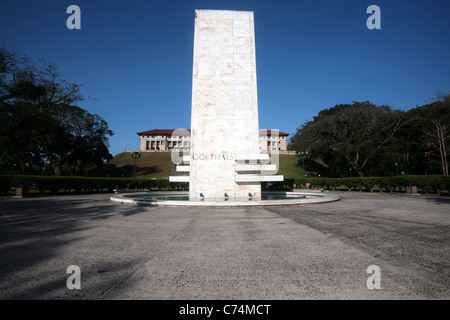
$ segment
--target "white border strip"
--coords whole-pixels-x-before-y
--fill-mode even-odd
[[[212,207],[248,207],[271,206],[284,206],[306,204],[330,202],[340,200],[340,196],[336,194],[328,193],[286,192],[263,192],[263,195],[285,195],[290,196],[303,195],[307,198],[295,199],[271,200],[232,201],[189,201],[165,200],[143,199],[132,199],[133,195],[141,195],[145,193],[133,193],[119,194],[111,196],[110,201],[119,202],[123,204],[141,204],[153,206],[166,206],[170,207],[189,206]],[[188,195],[188,192],[152,192],[147,195],[163,196]]]

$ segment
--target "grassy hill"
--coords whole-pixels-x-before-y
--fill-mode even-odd
[[[298,158],[297,155],[279,154],[280,160],[280,167],[278,173],[278,174],[283,175],[285,179],[298,179],[303,178],[303,170],[302,165],[298,166],[297,167],[298,162]]]
[[[136,160],[136,176],[143,178],[166,178],[175,173],[171,159],[171,152],[141,152],[141,157]],[[111,160],[106,163],[103,168],[94,170],[90,175],[102,176],[121,177],[119,176],[132,177],[134,174],[134,160],[129,153],[124,152],[117,155]],[[303,173],[302,168],[297,166],[298,160],[297,156],[295,155],[280,154],[280,166],[278,174],[284,175],[285,178],[303,178]]]

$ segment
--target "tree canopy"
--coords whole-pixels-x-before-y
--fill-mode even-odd
[[[359,176],[377,175],[382,176],[398,174],[399,170],[411,174],[424,174],[435,173],[448,174],[447,154],[450,123],[450,108],[448,96],[443,95],[439,100],[429,105],[415,108],[408,111],[393,110],[389,105],[377,106],[369,102],[354,102],[350,104],[341,104],[331,108],[320,111],[317,116],[300,127],[290,141],[289,149],[300,152],[307,151],[310,156],[309,163],[310,172],[327,176],[348,176],[353,173]]]
[[[0,173],[41,174],[50,167],[54,175],[81,173],[87,164],[99,164],[112,157],[108,150],[108,139],[113,133],[108,127],[107,122],[98,115],[91,113],[76,105],[83,100],[80,91],[80,86],[63,80],[57,72],[57,66],[42,59],[36,64],[26,57],[20,57],[4,48],[0,48]]]

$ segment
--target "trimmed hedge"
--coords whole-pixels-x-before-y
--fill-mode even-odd
[[[62,191],[79,193],[84,192],[100,192],[104,191],[113,192],[114,189],[128,189],[158,191],[163,191],[174,190],[181,191],[188,190],[188,183],[173,183],[166,179],[157,179],[159,180],[136,178],[88,177],[68,176],[37,176],[15,175],[0,175],[0,194],[6,194],[13,186],[22,185],[29,189],[33,188],[41,193],[48,192],[54,194]],[[394,190],[405,191],[407,186],[417,186],[420,191],[426,193],[436,193],[440,195],[441,191],[445,190],[450,192],[450,176],[438,175],[424,175],[418,176],[376,177],[336,178],[309,178],[305,181],[310,184],[310,188],[315,189],[335,190],[338,188],[353,191],[373,191],[377,188],[381,192],[393,192]],[[263,190],[287,190],[304,185],[304,179],[285,179],[285,181],[269,183],[265,182],[262,185]]]
[[[0,194],[5,194],[15,186],[21,185],[28,189],[34,188],[42,194],[48,192],[52,194],[56,194],[60,191],[81,193],[82,192],[100,192],[104,191],[111,192],[115,189],[159,190],[188,190],[188,183],[173,183],[166,179],[153,180],[151,179],[129,178],[116,178],[65,176],[37,176],[15,175],[0,175]]]
[[[339,187],[344,188],[350,191],[369,191],[373,192],[376,187],[381,192],[392,192],[397,189],[400,191],[405,191],[407,186],[417,186],[419,190],[425,193],[436,193],[440,195],[441,191],[445,190],[450,192],[450,176],[440,175],[413,175],[409,176],[383,177],[368,177],[346,178],[310,178],[305,181],[311,183],[310,188],[322,188],[326,190],[334,190]],[[304,180],[297,180],[294,181],[297,186],[301,186],[304,184]]]
[[[13,176],[9,175],[0,175],[0,195],[6,194],[13,186],[14,185],[14,181]]]

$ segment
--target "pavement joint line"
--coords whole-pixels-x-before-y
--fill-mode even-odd
[[[154,257],[158,254],[166,247],[182,234],[200,218],[206,213],[206,210],[197,217],[187,226],[166,243],[162,246],[153,254],[143,262],[140,264],[132,271],[121,280],[117,283],[114,285],[98,298],[97,300],[101,300],[104,298],[116,288],[120,285],[131,276],[139,269]]]

